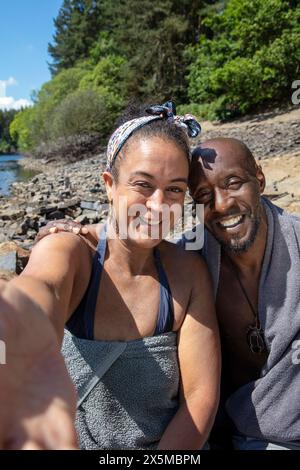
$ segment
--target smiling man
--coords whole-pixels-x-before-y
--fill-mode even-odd
[[[190,181],[190,191],[195,202],[204,204],[205,230],[205,242],[202,253],[208,264],[214,283],[217,312],[222,338],[223,366],[223,386],[221,403],[215,427],[214,440],[230,435],[235,449],[300,449],[300,410],[299,401],[300,369],[293,359],[294,345],[300,336],[300,292],[299,288],[300,270],[300,218],[286,213],[262,196],[265,186],[265,177],[250,151],[241,141],[227,138],[219,138],[204,142],[194,150]]]

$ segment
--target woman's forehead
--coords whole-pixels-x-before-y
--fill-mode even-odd
[[[148,155],[152,156],[171,153],[179,153],[183,154],[184,152],[180,145],[174,141],[170,139],[163,138],[158,136],[154,136],[148,137],[143,136],[141,137],[137,137],[127,143],[126,152],[127,156],[143,155],[148,156]]]
[[[137,145],[132,145],[126,149],[121,156],[122,160],[121,168],[127,173],[137,172],[137,171],[150,173],[151,174],[156,174],[160,172],[176,173],[180,172],[186,174],[189,166],[187,157],[181,148],[171,141],[167,142],[162,139],[152,139],[148,141],[143,139],[138,142]]]

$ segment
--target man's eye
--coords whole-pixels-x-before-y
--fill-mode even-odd
[[[243,183],[241,180],[231,180],[233,181],[229,181],[228,186],[229,189],[239,189]]]
[[[209,192],[205,193],[201,193],[196,196],[196,202],[200,203],[204,203],[202,204],[209,202],[211,200],[212,194]]]

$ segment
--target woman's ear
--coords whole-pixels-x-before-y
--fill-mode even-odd
[[[261,195],[264,191],[266,185],[265,176],[260,165],[256,165],[256,178],[258,181],[260,189],[260,190]]]
[[[102,176],[105,184],[107,195],[110,203],[112,202],[113,196],[113,192],[114,180],[112,174],[108,171],[104,171]]]

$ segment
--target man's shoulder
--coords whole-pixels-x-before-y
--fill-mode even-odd
[[[278,206],[264,196],[263,199],[264,204],[268,206],[273,210],[273,213],[277,214],[278,217],[289,222],[293,225],[299,230],[300,230],[300,214],[291,212],[289,212],[285,209]]]

